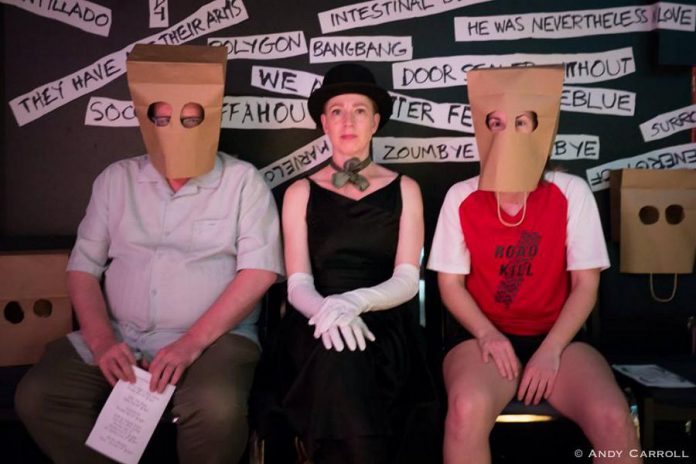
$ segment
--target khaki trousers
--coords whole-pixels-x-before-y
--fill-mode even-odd
[[[171,413],[177,419],[177,454],[181,463],[230,463],[237,464],[245,449],[248,437],[247,414],[247,400],[256,364],[260,355],[259,348],[247,338],[233,334],[226,334],[213,343],[186,371],[173,395]],[[57,464],[113,462],[84,444],[111,389],[99,368],[84,363],[67,338],[62,338],[48,345],[42,359],[30,369],[18,385],[15,397],[15,406],[17,413],[40,448]]]

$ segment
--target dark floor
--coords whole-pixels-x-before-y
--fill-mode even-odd
[[[491,436],[491,440],[494,464],[526,464],[530,463],[577,464],[584,464],[592,462],[588,456],[592,450],[589,443],[576,425],[567,421],[562,423],[554,422],[535,424],[497,424]],[[646,459],[645,464],[667,463],[672,464],[689,464],[696,463],[696,434],[687,432],[686,424],[678,422],[661,422],[657,425],[654,449],[649,451],[671,453],[676,457]]]
[[[577,426],[567,421],[532,424],[497,424],[491,436],[491,441],[494,464],[543,464],[584,464],[592,462],[587,456],[591,448]],[[677,457],[647,460],[646,464],[660,463],[677,464],[687,464],[696,463],[696,440],[694,434],[688,435],[685,430],[685,424],[676,422],[663,422],[657,427],[655,451],[672,452]],[[41,454],[19,423],[12,421],[0,421],[0,448],[2,452],[0,460],[3,464],[43,464],[51,462]],[[163,464],[176,462],[175,449],[170,445],[174,442],[175,432],[173,426],[168,426],[158,428],[141,462]],[[583,457],[575,457],[576,450],[581,450]],[[425,464],[439,464],[434,462]]]
[[[36,446],[21,424],[17,422],[0,421],[0,462],[4,464],[47,464],[51,462]],[[142,464],[167,464],[176,462],[176,449],[170,444],[174,444],[176,430],[173,425],[168,425],[158,427],[141,461]]]
[[[573,455],[577,449],[584,450],[589,449],[589,445],[581,431],[573,422],[562,419],[557,421],[537,423],[496,424],[491,435],[491,449],[494,464],[537,463],[565,463],[584,464],[592,461],[582,458],[577,458]]]

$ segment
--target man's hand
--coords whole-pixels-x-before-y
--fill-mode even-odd
[[[114,386],[118,380],[123,380],[134,384],[136,378],[133,366],[137,361],[129,346],[124,342],[118,343],[113,341],[97,346],[93,353],[94,360],[111,386]]]
[[[548,349],[542,346],[534,354],[530,359],[525,368],[518,390],[517,397],[519,401],[524,401],[525,404],[538,404],[542,398],[548,399],[553,389],[560,364],[560,350]]]
[[[519,375],[519,364],[515,353],[511,343],[503,334],[496,330],[493,330],[478,338],[477,340],[482,356],[483,363],[487,363],[492,358],[501,376],[506,379],[513,380]]]
[[[174,342],[160,349],[150,363],[144,365],[149,371],[151,375],[150,390],[162,393],[168,384],[174,385],[178,382],[185,371],[200,355],[205,347],[197,343],[185,334]]]

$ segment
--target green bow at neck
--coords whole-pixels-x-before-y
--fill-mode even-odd
[[[352,183],[361,192],[365,190],[369,187],[369,182],[365,176],[359,174],[359,172],[371,163],[371,158],[367,157],[364,161],[360,161],[356,156],[347,160],[344,164],[343,168],[338,167],[331,158],[330,162],[331,167],[336,171],[332,176],[332,183],[334,187],[341,188],[348,183]]]

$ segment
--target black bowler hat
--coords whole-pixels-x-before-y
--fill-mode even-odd
[[[308,100],[309,113],[319,127],[321,123],[320,117],[324,110],[325,103],[334,96],[350,93],[362,94],[370,98],[375,102],[380,118],[378,129],[382,128],[391,117],[393,104],[391,97],[387,91],[377,85],[375,78],[371,71],[362,65],[350,63],[343,63],[332,68],[326,73],[321,87],[312,92]]]

